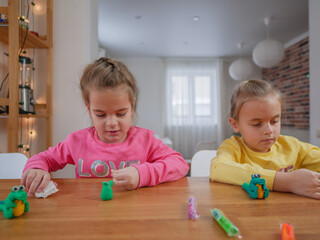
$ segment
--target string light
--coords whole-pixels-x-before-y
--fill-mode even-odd
[[[37,2],[32,2],[33,8],[33,13],[36,15],[41,15],[45,13],[46,9],[44,6],[44,3],[41,1],[35,1]]]
[[[22,21],[21,22],[21,26],[28,30],[28,28],[29,20],[24,16],[20,16],[22,17],[18,17],[18,20]]]
[[[18,17],[18,21],[19,20],[23,22],[29,23],[29,20],[24,16],[20,16],[22,17]]]
[[[29,135],[32,139],[36,137],[36,131],[34,130],[30,130]]]
[[[21,148],[28,148],[31,147],[27,144],[19,144],[18,147]]]

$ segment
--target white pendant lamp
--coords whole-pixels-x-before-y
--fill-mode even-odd
[[[243,58],[238,58],[238,59],[232,62],[229,68],[229,73],[231,77],[235,80],[241,81],[246,80],[252,77],[253,69],[252,64],[247,60]],[[243,46],[244,43],[242,42],[238,44],[238,49],[241,50]]]
[[[253,60],[257,65],[263,68],[269,68],[274,66],[280,63],[283,58],[284,54],[284,48],[282,43],[278,41],[273,39],[267,38],[256,45],[254,49],[252,54]],[[270,18],[265,18],[264,21],[265,25],[268,27],[270,23]]]

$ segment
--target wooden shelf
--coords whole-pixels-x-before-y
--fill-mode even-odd
[[[34,34],[30,32],[28,32],[28,33],[24,48],[50,48],[50,44],[46,41],[46,36],[41,36],[39,37]],[[10,44],[9,43],[8,37],[9,29],[9,25],[7,24],[0,24],[0,42],[4,43],[6,45]],[[26,29],[20,26],[19,27],[20,36],[19,43],[20,47],[27,33]],[[8,14],[10,12],[9,11],[8,7],[0,7],[0,13],[4,14]]]
[[[19,117],[26,118],[47,118],[47,115],[45,114],[33,114],[29,113],[31,114],[19,114]],[[40,110],[46,110],[46,104],[36,104],[34,105],[34,109],[35,111]],[[9,99],[7,98],[0,98],[0,106],[8,106],[9,104]],[[7,118],[10,116],[7,114],[0,114],[0,118]]]
[[[43,110],[46,109],[46,104],[35,104],[34,107],[35,111],[39,110]]]
[[[0,98],[0,106],[8,106],[9,104],[9,98]]]
[[[8,14],[9,10],[8,7],[0,7],[0,14]]]
[[[47,37],[45,36],[41,36],[41,38],[30,32],[28,32],[27,38],[25,43],[24,48],[49,48],[49,45],[46,40],[44,40],[42,39]],[[5,43],[3,44],[8,45],[9,41],[8,40],[8,32],[9,26],[1,26],[0,24],[0,42]],[[19,47],[21,47],[21,45],[27,33],[26,29],[20,26],[19,27],[19,31],[21,32],[19,42]]]
[[[41,115],[33,114],[19,114],[19,118],[47,118],[47,116],[42,114]],[[9,115],[7,114],[0,114],[0,119],[3,118],[9,118]]]
[[[8,106],[9,104],[9,98],[0,98],[0,106]],[[34,106],[35,110],[45,110],[47,105],[44,103],[42,104],[35,104]]]
[[[53,25],[52,27],[53,11],[53,0],[47,0],[46,27],[46,36],[38,36],[28,31],[24,28],[20,26],[19,16],[20,12],[20,0],[8,0],[8,7],[0,7],[0,13],[7,14],[8,16],[8,22],[5,24],[0,24],[0,42],[8,46],[9,57],[8,58],[8,73],[9,71],[8,82],[9,98],[0,98],[0,106],[9,106],[9,114],[0,114],[0,118],[8,118],[7,124],[8,148],[8,152],[17,152],[18,150],[20,125],[19,124],[19,119],[24,118],[40,118],[45,119],[46,136],[45,139],[47,148],[52,145],[52,78],[53,74],[52,59],[53,54],[52,41]],[[45,104],[36,104],[34,107],[36,114],[19,114],[19,57],[17,53],[21,50],[22,44],[25,41],[23,48],[28,49],[46,49],[46,56],[43,60],[46,66],[46,76],[45,80],[46,84],[46,97]]]

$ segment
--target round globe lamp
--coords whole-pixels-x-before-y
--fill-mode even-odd
[[[266,39],[256,45],[254,49],[252,54],[253,60],[257,65],[263,68],[269,68],[274,66],[280,63],[283,58],[284,54],[284,48],[281,42],[278,41],[273,39]]]
[[[231,63],[230,67],[229,68],[229,73],[231,77],[235,80],[241,81],[246,80],[252,77],[253,69],[252,65],[248,60],[241,58],[240,58]]]

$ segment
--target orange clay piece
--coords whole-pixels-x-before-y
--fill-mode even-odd
[[[264,192],[261,185],[260,184],[256,184],[256,185],[258,188],[258,194],[257,198],[261,199],[264,198]]]
[[[283,225],[282,223],[281,230],[281,239],[284,240],[295,240],[294,230],[293,229],[292,225],[288,224],[289,223],[284,223]]]
[[[15,205],[16,203],[17,207],[15,207],[11,210],[13,210],[13,216],[16,217],[23,215],[25,211],[25,204],[20,200],[15,200]]]

